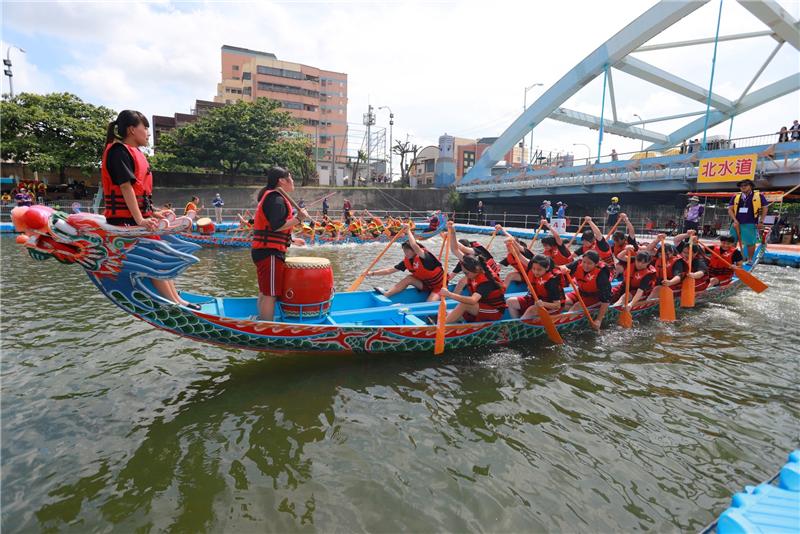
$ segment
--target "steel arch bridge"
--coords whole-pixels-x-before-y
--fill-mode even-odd
[[[773,0],[736,0],[768,28],[762,31],[652,45],[646,43],[688,15],[707,4],[710,0],[662,0],[626,26],[591,53],[548,89],[510,125],[484,153],[475,165],[462,179],[459,185],[474,184],[491,179],[493,166],[526,135],[547,118],[603,131],[611,134],[642,140],[650,144],[646,149],[655,150],[675,146],[682,141],[754,108],[800,89],[800,73],[795,73],[751,92],[753,86],[781,48],[786,44],[800,52],[800,30],[797,21]],[[739,98],[731,100],[691,82],[630,55],[634,53],[725,41],[753,38],[770,35],[777,44],[754,75]],[[696,112],[653,118],[637,122],[618,121],[612,74],[614,69],[651,83],[671,92],[704,104],[710,103],[710,112]],[[560,106],[590,82],[600,76],[605,76],[604,86],[610,96],[611,120]],[[665,133],[643,125],[688,118],[687,123],[671,132]]]

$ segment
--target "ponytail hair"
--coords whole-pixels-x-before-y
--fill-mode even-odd
[[[117,140],[123,140],[127,135],[128,128],[132,127],[136,127],[143,124],[148,128],[150,127],[149,121],[141,112],[132,110],[124,110],[119,113],[116,119],[110,122],[107,127],[106,144],[107,145]]]
[[[496,288],[501,288],[502,285],[493,272],[488,266],[485,259],[480,255],[466,255],[461,259],[462,267],[466,270],[474,273],[478,269],[482,270],[488,281]]]
[[[267,189],[274,190],[278,185],[278,181],[282,178],[288,178],[290,175],[289,171],[284,168],[275,166],[269,168],[266,172],[267,180]]]

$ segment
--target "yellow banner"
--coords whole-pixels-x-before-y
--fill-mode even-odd
[[[698,169],[698,182],[723,182],[736,181],[754,178],[757,162],[758,154],[743,155],[701,159]]]

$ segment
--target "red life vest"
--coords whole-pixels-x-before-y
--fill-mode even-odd
[[[666,280],[670,280],[675,276],[673,271],[674,267],[677,262],[683,260],[678,256],[674,256],[666,260],[668,261],[666,262],[667,270],[667,276]],[[663,276],[663,272],[662,261],[660,257],[655,257],[651,265],[656,271],[657,279],[659,283],[664,280]]]
[[[559,281],[560,294],[558,299],[563,303],[565,300],[565,296],[563,290],[563,277],[559,269],[554,269],[546,272],[541,278],[534,275],[531,270],[528,270],[528,276],[536,291],[538,298],[547,302],[550,297],[546,288],[546,284],[553,278],[557,278]],[[529,267],[534,263],[530,262]]]
[[[594,250],[599,254],[600,260],[610,267],[614,267],[614,255],[610,247],[605,251],[601,250],[598,245],[596,240],[592,242],[592,245],[587,247],[587,243],[585,242],[582,243],[582,253],[588,252],[590,250]]]
[[[443,278],[443,268],[437,259],[437,266],[432,270],[426,269],[420,257],[415,255],[413,259],[404,258],[403,262],[407,270],[416,278],[430,287],[437,287],[441,286]],[[433,255],[423,247],[427,254]]]
[[[730,268],[716,256],[712,254],[709,263],[709,275],[715,277],[725,277],[733,275],[733,270]],[[722,249],[721,245],[716,245],[711,247],[712,250],[724,258],[728,263],[733,264],[733,256],[737,250],[734,246],[726,250]]]
[[[652,265],[648,265],[645,269],[637,270],[632,268],[633,272],[631,274],[630,289],[633,291],[638,290],[640,286],[643,279],[648,275],[656,275],[657,273],[655,267]]]
[[[580,291],[581,295],[585,298],[591,298],[595,299],[599,297],[600,291],[597,283],[597,279],[602,273],[602,269],[598,264],[589,272],[585,272],[582,263],[578,265],[573,278]]]
[[[563,255],[563,254],[558,246],[552,246],[548,249],[544,250],[543,254],[551,258],[557,266],[565,265],[571,262],[571,257]]]
[[[429,224],[428,231],[431,231],[437,229],[439,225],[439,218],[435,215],[429,219]]]
[[[134,218],[128,208],[119,185],[114,184],[107,167],[107,159],[109,151],[115,144],[120,144],[127,149],[134,162],[134,176],[136,180],[132,185],[138,207],[143,217],[150,217],[152,213],[152,174],[146,157],[138,148],[132,147],[124,143],[110,143],[104,149],[101,165],[101,181],[104,194],[104,203],[105,209],[104,214],[106,218]]]
[[[292,207],[286,198],[276,190],[267,190],[262,197],[256,210],[253,232],[252,249],[274,249],[284,253],[291,244],[291,229],[287,229],[279,231],[272,229],[268,220],[263,211],[263,204],[270,194],[279,194],[283,200],[287,210],[287,220],[292,217]]]
[[[522,274],[523,269],[517,262],[514,255],[513,254],[509,252],[506,257],[506,261],[509,266],[514,268],[518,273]]]
[[[478,303],[499,310],[503,310],[507,307],[505,299],[505,291],[502,283],[493,277],[494,282],[496,286],[494,290],[492,290],[488,296],[482,296]],[[474,294],[482,283],[489,282],[489,280],[485,273],[481,273],[473,280],[468,279],[467,282],[470,292]]]
[[[612,253],[615,258],[624,250],[628,243],[624,242],[618,245],[615,241],[612,246]]]

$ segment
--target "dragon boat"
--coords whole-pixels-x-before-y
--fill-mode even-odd
[[[185,231],[178,234],[182,239],[206,247],[250,247],[252,239],[251,234],[244,231],[216,231],[212,233],[205,233],[198,231]],[[318,234],[313,236],[297,232],[292,235],[298,245],[301,239],[305,246],[318,246],[352,244],[386,243],[391,240],[391,236],[383,234],[374,237],[363,235],[359,237],[345,234],[350,232],[345,232],[337,238]],[[440,214],[437,229],[428,231],[415,231],[414,236],[419,242],[438,235],[446,229],[446,218]],[[398,241],[404,241],[408,238],[402,237]]]
[[[92,282],[107,298],[126,312],[156,327],[193,340],[234,348],[279,353],[349,353],[430,351],[434,348],[436,328],[426,322],[427,317],[436,317],[438,302],[425,302],[426,295],[414,289],[408,289],[390,299],[371,291],[342,292],[334,295],[325,304],[326,314],[290,317],[279,309],[273,322],[256,321],[256,298],[233,298],[182,292],[181,296],[188,302],[199,305],[199,311],[179,305],[159,296],[150,279],[174,279],[200,260],[191,254],[201,247],[176,235],[190,227],[191,221],[183,217],[163,222],[155,232],[136,227],[125,228],[108,225],[102,216],[84,213],[67,214],[42,206],[28,208],[15,208],[11,216],[19,232],[17,242],[26,248],[33,259],[45,260],[51,257],[64,264],[76,264],[84,269]],[[499,321],[449,324],[445,328],[445,350],[487,345],[496,346],[545,336],[545,330],[538,317],[526,320],[508,318]],[[590,329],[583,312],[566,312],[551,316],[561,335]],[[697,303],[720,301],[740,289],[742,282],[736,276],[727,283],[696,294]],[[658,298],[640,302],[629,310],[638,319],[658,313]],[[516,282],[507,289],[507,296],[524,295],[527,289]],[[611,306],[603,323],[612,325],[622,310]],[[757,266],[765,248],[761,244],[750,270]],[[455,301],[447,301],[448,310],[456,306]]]

